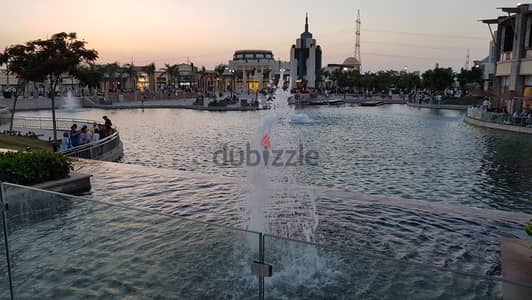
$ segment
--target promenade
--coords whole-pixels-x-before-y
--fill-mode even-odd
[[[457,105],[437,104],[429,104],[425,103],[421,104],[408,102],[404,102],[409,106],[419,108],[439,109],[456,110],[467,110],[468,106],[469,105]]]
[[[16,107],[16,111],[21,112],[19,111],[42,110],[47,110],[51,109],[51,99],[44,97],[32,98],[34,97],[24,98],[19,97],[17,101]],[[6,99],[2,97],[0,99],[0,108],[3,107],[10,109],[13,107],[13,99]],[[58,109],[65,105],[65,101],[63,97],[57,97],[55,101],[55,108]]]
[[[195,99],[192,98],[182,99],[156,100],[136,101],[114,102],[110,104],[101,104],[85,97],[82,101],[82,106],[86,108],[113,109],[154,109],[167,108],[186,109],[208,111],[257,111],[265,108],[253,106],[241,106],[238,104],[223,106],[206,106],[194,105]],[[205,99],[206,103],[209,100]]]

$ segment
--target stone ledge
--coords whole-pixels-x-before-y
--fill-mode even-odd
[[[464,119],[464,122],[471,125],[493,129],[509,131],[515,132],[519,133],[532,134],[532,128],[523,127],[508,125],[494,123],[488,122],[483,121],[466,116]]]
[[[91,188],[91,184],[90,179],[91,175],[80,173],[72,172],[68,178],[57,180],[50,181],[34,185],[32,187],[40,189],[52,191],[67,194],[71,194],[76,195],[84,193],[89,192]]]
[[[469,105],[447,105],[427,104],[423,104],[407,103],[408,106],[419,108],[439,109],[458,110],[467,110],[468,106]]]

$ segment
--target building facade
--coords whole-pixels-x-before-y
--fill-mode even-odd
[[[291,72],[291,86],[303,89],[308,88],[312,89],[314,88],[318,88],[322,80],[321,79],[322,52],[321,48],[313,37],[312,33],[309,32],[308,15],[306,15],[305,30],[296,41],[296,44],[292,45],[291,50],[290,63],[292,67]]]
[[[290,63],[276,60],[271,50],[238,50],[233,54],[233,59],[228,62],[228,66],[223,75],[223,85],[225,90],[230,89],[230,90],[244,92],[261,90],[279,82],[282,72],[284,80],[289,77],[291,68]]]
[[[506,7],[500,8],[504,15],[494,19],[490,19],[482,20],[483,23],[488,24],[492,35],[494,48],[492,68],[494,72],[492,88],[493,93],[500,96],[499,106],[504,106],[509,111],[521,110],[526,107],[532,107],[532,86],[532,4],[520,4],[514,7]],[[496,26],[495,30],[490,26]]]

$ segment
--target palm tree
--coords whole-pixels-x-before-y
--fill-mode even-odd
[[[151,92],[155,91],[155,65],[156,64],[152,63],[148,65],[143,67],[143,71],[147,73],[148,74],[149,82],[149,88]]]
[[[129,63],[131,64],[125,64],[123,68],[125,69],[125,74],[126,72],[128,80],[127,78],[128,83],[127,85],[133,89],[136,90],[137,72],[133,63]]]

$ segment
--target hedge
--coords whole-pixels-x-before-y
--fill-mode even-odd
[[[8,182],[23,185],[31,185],[41,183],[46,181],[62,179],[67,177],[73,168],[70,160],[62,154],[58,153],[38,152],[33,153],[25,152],[7,152],[5,153],[0,153],[0,181]]]

